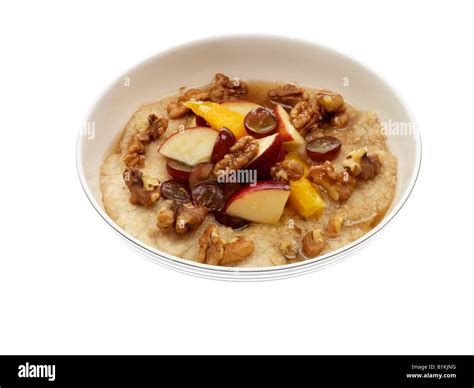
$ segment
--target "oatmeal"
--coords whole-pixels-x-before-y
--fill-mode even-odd
[[[283,265],[320,256],[349,244],[371,230],[384,217],[394,198],[397,181],[397,160],[389,149],[376,113],[359,111],[335,91],[271,82],[243,82],[218,73],[208,87],[189,89],[140,107],[125,126],[116,149],[106,157],[101,167],[100,185],[104,207],[111,218],[124,230],[147,245],[175,256],[209,265],[248,267],[263,267]]]

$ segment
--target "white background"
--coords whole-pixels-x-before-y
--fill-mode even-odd
[[[200,1],[136,1],[124,2],[3,2],[0,8],[1,177],[0,226],[0,354],[211,353],[432,354],[474,353],[474,296],[473,213],[473,99],[472,14],[467,2],[295,1],[238,1],[234,2]],[[100,91],[127,68],[163,49],[198,38],[237,32],[277,33],[313,40],[363,60],[397,88],[413,110],[421,130],[424,149],[421,175],[411,198],[387,230],[359,254],[338,265],[304,277],[277,282],[238,284],[203,280],[169,271],[141,258],[119,240],[89,204],[79,184],[75,168],[75,139],[84,114]]]

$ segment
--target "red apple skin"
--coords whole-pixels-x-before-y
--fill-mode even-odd
[[[262,181],[257,182],[257,184],[253,186],[249,184],[244,186],[239,190],[230,196],[224,208],[224,212],[228,208],[231,203],[243,196],[256,191],[276,189],[285,190],[290,190],[290,186],[280,181],[270,180]]]
[[[180,162],[179,162],[172,160],[168,160],[166,166],[167,171],[170,176],[178,180],[183,181],[188,181],[190,175],[191,167],[188,166]]]
[[[277,162],[282,160],[282,156],[284,159],[284,150],[283,143],[281,137],[277,134],[274,140],[268,148],[256,159],[252,162],[245,168],[248,170],[257,170],[257,180],[261,180],[270,179],[270,170]]]
[[[283,142],[286,142],[294,140],[293,138],[286,128],[285,124],[285,120],[282,117],[282,115],[288,115],[287,113],[282,106],[277,105],[274,110],[274,113],[277,118],[278,122],[278,132]]]
[[[222,159],[223,159],[226,154],[229,153],[229,149],[236,143],[236,139],[233,133],[227,128],[223,128],[219,133],[216,139],[212,153],[211,158],[211,163],[216,163]]]
[[[210,129],[215,131],[216,132],[220,132],[210,127],[198,126],[196,127],[185,128],[184,131],[191,131],[203,129],[209,130]],[[176,130],[176,131],[166,138],[164,142],[162,143],[158,149],[158,153],[160,151],[161,147],[173,137],[182,132],[180,130]]]

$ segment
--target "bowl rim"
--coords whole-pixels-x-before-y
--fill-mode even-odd
[[[356,240],[338,249],[321,256],[299,262],[271,267],[253,267],[249,268],[233,267],[223,267],[199,263],[171,255],[149,246],[131,235],[114,222],[94,197],[91,192],[84,174],[82,154],[84,137],[80,128],[76,141],[76,169],[80,183],[85,194],[91,204],[104,221],[129,243],[143,252],[147,258],[153,257],[152,261],[157,263],[156,259],[163,259],[168,260],[175,270],[182,266],[182,271],[196,275],[208,277],[213,274],[220,276],[225,275],[233,275],[237,272],[241,275],[253,275],[285,273],[314,267],[314,270],[339,262],[348,257],[350,252],[355,251],[386,227],[400,211],[407,201],[413,191],[421,169],[422,153],[422,145],[421,136],[417,122],[411,110],[400,93],[396,88],[364,62],[355,57],[310,40],[282,35],[254,33],[256,34],[227,34],[203,38],[183,43],[163,50],[139,62],[122,72],[109,83],[92,103],[83,118],[82,123],[86,122],[98,104],[126,74],[130,74],[139,68],[158,59],[162,56],[171,54],[176,51],[184,50],[195,45],[204,44],[220,41],[227,41],[239,39],[263,39],[276,41],[295,42],[322,50],[363,67],[372,77],[377,79],[393,92],[408,115],[413,125],[413,137],[415,141],[415,159],[413,172],[406,189],[399,201],[383,218],[374,228]]]

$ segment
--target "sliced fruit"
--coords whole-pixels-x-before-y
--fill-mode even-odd
[[[241,218],[246,220],[264,224],[277,224],[280,219],[287,201],[290,194],[290,188],[288,185],[278,181],[262,181],[253,186],[249,185],[245,186],[231,196],[226,205],[225,212],[231,216]]]
[[[191,201],[191,196],[187,184],[183,182],[176,180],[169,180],[162,183],[160,187],[162,196],[167,199],[174,200],[184,203]]]
[[[167,171],[170,176],[176,179],[184,181],[188,181],[192,167],[177,161],[171,159],[167,161],[166,166]]]
[[[291,193],[288,201],[295,211],[301,216],[305,218],[316,217],[320,217],[325,209],[325,203],[315,186],[306,178],[309,168],[308,164],[305,162],[295,154],[287,154],[285,159],[293,160],[303,165],[305,171],[303,177],[296,181],[290,181],[289,184],[291,189]]]
[[[319,161],[332,160],[337,157],[341,149],[341,141],[335,137],[329,136],[321,136],[311,140],[311,141],[306,144],[306,153],[312,160]]]
[[[213,213],[216,220],[216,221],[223,225],[230,227],[234,229],[241,229],[248,225],[249,221],[239,218],[230,215],[222,211],[217,211]]]
[[[231,110],[220,104],[206,101],[206,102],[190,100],[182,103],[187,107],[193,111],[196,115],[200,116],[206,120],[212,128],[219,130],[225,127],[231,130],[237,139],[243,136],[247,135],[244,125],[244,115],[238,112]]]
[[[245,169],[252,170],[256,170],[258,180],[267,179],[270,177],[270,169],[279,161],[281,161],[282,155],[284,155],[283,143],[279,134],[275,134],[257,140],[259,144],[258,154],[248,165]]]
[[[305,144],[305,140],[291,123],[289,115],[281,105],[276,105],[274,112],[278,120],[278,132],[282,139],[285,149],[290,152],[295,151],[303,145]]]
[[[201,117],[200,116],[192,115],[192,117],[188,117],[186,121],[186,128],[203,127],[209,127],[208,123]]]
[[[230,148],[236,143],[236,139],[233,133],[227,128],[223,128],[219,133],[216,139],[213,149],[211,158],[211,162],[216,163],[222,159],[228,153]]]
[[[277,119],[271,110],[261,107],[252,110],[245,116],[244,125],[246,129],[249,134],[256,138],[260,138],[271,135],[277,131],[278,121]]]
[[[203,162],[210,162],[212,151],[219,132],[207,127],[197,127],[195,128],[189,128],[182,131],[178,131],[168,137],[158,150],[163,155],[171,159],[181,162],[190,166],[193,166]]]
[[[192,200],[195,205],[201,205],[206,207],[210,213],[218,210],[222,210],[225,204],[224,199],[223,191],[221,186],[216,182],[205,182],[199,184],[192,189]]]
[[[244,116],[248,114],[251,110],[261,107],[261,106],[255,103],[249,101],[241,100],[231,100],[223,103],[220,105],[234,112],[238,112]]]
[[[210,162],[205,162],[197,165],[193,167],[189,175],[188,183],[191,190],[200,183],[208,181],[215,180],[215,178],[213,175],[214,164]]]

